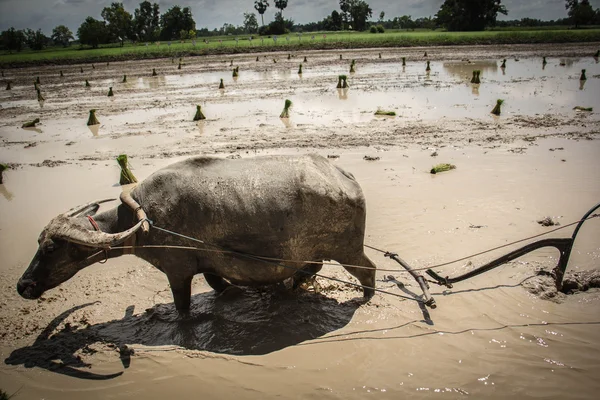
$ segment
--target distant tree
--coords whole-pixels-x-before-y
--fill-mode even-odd
[[[379,22],[383,22],[385,16],[385,12],[383,11],[381,11],[379,17]]]
[[[43,34],[40,28],[36,32],[31,29],[26,29],[24,32],[25,36],[25,40],[30,49],[35,50],[42,50],[46,46],[49,41],[49,38]]]
[[[593,9],[589,1],[590,0],[566,0],[565,6],[568,11],[568,15],[571,21],[577,29],[581,25],[587,25],[593,23],[595,19],[596,13]]]
[[[143,1],[134,12],[134,16],[133,25],[135,34],[138,40],[145,41],[154,41],[159,38],[160,30],[160,17],[159,4],[155,3],[151,3],[148,1]]]
[[[258,30],[258,25],[256,15],[255,13],[244,13],[244,23],[243,21],[244,31],[247,33],[256,33]]]
[[[354,0],[339,0],[340,8],[342,12],[342,17],[344,25],[343,29],[348,29],[348,27],[350,23],[350,16],[351,2]]]
[[[7,30],[2,32],[0,36],[3,47],[9,50],[9,52],[15,51],[20,52],[22,49],[26,39],[24,33],[20,30],[16,30],[12,27]]]
[[[52,33],[51,38],[56,44],[59,44],[65,47],[69,46],[71,40],[74,40],[73,34],[67,26],[63,25],[59,25],[53,29]]]
[[[191,9],[187,7],[182,8],[176,5],[172,7],[160,17],[161,30],[160,37],[164,40],[170,40],[178,37],[181,30],[195,30],[195,22],[192,16]]]
[[[261,16],[262,27],[263,25],[264,27],[264,14],[269,6],[269,4],[267,0],[256,0],[255,3],[254,7]]]
[[[342,15],[338,12],[334,9],[331,14],[331,21],[335,29],[331,29],[336,31],[342,29],[343,22]]]
[[[131,38],[133,35],[133,19],[131,14],[124,9],[123,3],[113,2],[110,7],[106,7],[102,10],[101,15],[106,22],[110,41],[119,41],[122,47],[126,38]]]
[[[416,19],[413,24],[414,28],[435,30],[436,26],[435,20],[431,17],[423,17]]]
[[[498,13],[507,15],[507,9],[501,4],[501,0],[445,0],[436,16],[439,25],[444,25],[449,31],[477,31],[485,29],[486,26],[494,26]]]
[[[108,30],[104,21],[99,21],[89,16],[88,16],[78,29],[77,31],[77,35],[81,44],[84,45],[89,45],[94,48],[98,48],[99,44],[108,43],[109,34]]]
[[[274,20],[268,26],[262,27],[258,30],[260,35],[278,35],[287,33],[291,31],[294,25],[294,21],[290,19],[285,19],[280,11],[275,14]]]
[[[340,0],[339,2],[342,13],[342,17],[345,28],[363,31],[366,28],[366,22],[372,15],[372,10],[369,5],[369,4],[362,0]]]
[[[404,15],[399,18],[400,29],[404,29],[408,30],[410,29],[414,30],[415,26],[415,23],[410,15]]]
[[[361,0],[352,0],[350,12],[352,19],[352,25],[354,30],[361,31],[366,29],[366,23],[368,19],[372,16],[372,10],[369,5],[365,1]]]
[[[343,22],[341,14],[334,9],[330,15],[326,16],[320,24],[319,23],[316,25],[320,25],[316,30],[339,31],[342,27]]]
[[[281,15],[283,18],[283,10],[287,7],[288,3],[288,0],[274,0],[275,7],[280,10]]]

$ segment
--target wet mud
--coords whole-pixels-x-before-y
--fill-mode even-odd
[[[21,398],[71,399],[187,398],[344,398],[507,398],[595,398],[598,391],[600,292],[598,286],[600,218],[591,219],[581,228],[571,256],[564,293],[557,293],[553,280],[538,271],[551,271],[559,259],[555,249],[545,248],[450,288],[430,284],[437,309],[422,306],[419,285],[397,264],[371,248],[366,252],[378,267],[377,287],[384,291],[365,304],[358,288],[322,278],[295,291],[287,285],[214,293],[200,275],[194,279],[190,313],[176,312],[165,275],[131,254],[88,268],[35,301],[20,298],[14,287],[37,249],[37,236],[50,219],[75,205],[102,198],[117,198],[122,190],[115,156],[125,152],[139,181],[156,170],[188,156],[200,154],[239,158],[263,154],[318,153],[353,173],[363,188],[367,203],[366,244],[397,253],[416,269],[431,267],[444,276],[461,275],[523,244],[517,244],[440,267],[436,265],[554,230],[548,237],[571,237],[574,222],[600,200],[598,67],[594,45],[478,48],[438,48],[428,51],[433,71],[427,76],[422,52],[400,49],[345,51],[343,61],[336,52],[309,52],[300,78],[296,72],[304,55],[263,57],[258,64],[254,56],[186,58],[181,72],[168,60],[113,63],[80,73],[77,65],[60,80],[57,67],[36,67],[11,71],[14,91],[0,93],[0,162],[9,164],[0,190],[0,388]],[[355,282],[340,266],[324,266],[323,275]],[[37,104],[32,80],[39,75],[46,102]],[[334,88],[339,74],[349,75],[350,88],[344,93]],[[94,107],[101,124],[91,131],[86,125],[88,111]],[[294,103],[288,122],[278,119],[286,97]],[[457,169],[432,175],[430,169],[439,163],[452,163]],[[506,100],[500,118],[489,115],[498,97]],[[39,117],[38,131],[21,129],[22,122]],[[473,70],[482,70],[482,83],[476,88],[469,83]],[[398,116],[382,118],[374,115],[378,107],[397,111]],[[196,104],[200,104],[208,120],[192,122]],[[234,82],[229,64],[240,65],[240,76]],[[349,59],[357,59],[356,74],[348,74]],[[588,81],[580,86],[579,70],[587,69]],[[592,113],[572,110],[577,105],[595,108]],[[400,64],[403,53],[410,56],[404,71]],[[226,80],[224,92],[216,89],[220,78]],[[105,96],[109,86],[114,86],[115,98]],[[506,71],[499,68],[502,58],[508,59]],[[553,227],[538,224],[550,217]],[[542,69],[541,55],[547,56],[548,64]],[[82,86],[87,77],[93,87]],[[156,67],[159,77],[149,76]]]

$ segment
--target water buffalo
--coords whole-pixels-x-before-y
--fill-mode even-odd
[[[360,265],[368,268],[345,268],[364,285],[372,288],[375,284],[375,266],[364,253],[363,244],[365,229],[365,200],[360,186],[352,175],[317,155],[297,156],[267,156],[235,160],[205,157],[191,158],[160,169],[135,187],[120,205],[96,215],[100,202],[90,203],[76,208],[51,220],[39,237],[39,249],[16,287],[20,295],[33,300],[72,277],[80,270],[97,262],[124,254],[122,244],[141,246],[152,245],[214,247],[279,259],[313,261],[334,260],[344,264]],[[163,248],[136,247],[135,255],[147,261],[166,274],[170,284],[176,308],[180,310],[189,310],[192,277],[202,272],[208,284],[216,291],[222,291],[229,285],[255,286],[277,283],[298,274],[295,270],[230,253]],[[291,264],[287,264],[316,274],[323,264]],[[141,207],[155,226],[142,234],[141,230],[148,222],[138,217]],[[154,228],[162,228],[205,241],[207,246]],[[369,299],[374,293],[373,289],[363,288],[364,296]]]

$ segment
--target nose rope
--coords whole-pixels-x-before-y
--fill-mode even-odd
[[[94,227],[95,231],[101,232],[101,229],[100,229],[98,224],[97,223],[91,215],[88,215],[87,217],[89,221],[92,225]],[[105,259],[104,261],[99,261],[99,263],[104,264],[108,261],[108,249],[104,249]]]

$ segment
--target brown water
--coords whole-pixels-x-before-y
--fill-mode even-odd
[[[101,198],[119,197],[118,168],[112,156],[126,150],[139,180],[193,152],[212,153],[214,142],[234,144],[233,152],[244,157],[269,153],[313,153],[341,155],[334,162],[355,174],[367,198],[367,244],[395,252],[416,268],[430,266],[551,230],[535,222],[548,215],[563,225],[578,219],[600,199],[600,141],[580,139],[574,132],[593,132],[598,129],[595,114],[579,120],[570,104],[592,105],[598,80],[589,59],[575,59],[560,69],[553,58],[543,72],[532,59],[517,62],[510,60],[504,76],[495,61],[477,60],[477,68],[441,59],[431,64],[440,87],[390,83],[394,66],[360,64],[345,101],[329,86],[320,94],[314,83],[332,79],[305,74],[301,80],[272,70],[264,93],[242,75],[236,84],[243,86],[215,97],[213,116],[200,125],[187,122],[194,112],[184,104],[200,96],[168,76],[154,83],[128,76],[132,89],[113,100],[79,96],[85,92],[73,86],[62,100],[47,100],[39,133],[18,129],[14,120],[28,119],[34,109],[29,103],[0,115],[0,159],[21,164],[8,172],[0,189],[0,321],[0,388],[10,393],[20,390],[15,399],[50,399],[221,398],[401,398],[597,398],[600,365],[600,290],[567,296],[561,304],[541,299],[519,285],[539,268],[554,267],[558,253],[544,248],[494,271],[455,285],[453,289],[431,287],[438,308],[426,310],[412,299],[420,293],[416,284],[405,272],[379,272],[377,287],[408,298],[379,294],[368,304],[359,304],[360,291],[319,278],[320,294],[271,290],[246,290],[217,298],[200,277],[194,283],[191,316],[181,319],[175,314],[165,275],[133,256],[124,256],[86,269],[38,302],[23,300],[14,287],[37,248],[37,236],[50,219],[74,205]],[[600,267],[600,219],[587,221],[579,235],[568,267],[572,272]],[[435,270],[450,276],[460,274],[518,247],[513,246]],[[296,106],[288,129],[277,117],[282,100],[270,97],[269,91],[290,92],[293,83]],[[431,119],[409,129],[401,119],[378,119],[370,114],[375,108],[395,106],[411,118]],[[517,104],[521,114],[531,118],[538,108],[553,107],[554,115],[545,126],[523,127],[516,120]],[[494,121],[478,101],[506,95],[507,115]],[[84,125],[92,101],[107,107],[97,137]],[[471,69],[484,70],[479,97],[465,81]],[[371,147],[341,146],[338,137],[344,135],[371,139]],[[366,250],[379,268],[397,270],[399,266],[375,251]],[[458,169],[434,176],[428,173],[433,163],[452,162]],[[303,148],[286,149],[286,136],[304,136]],[[474,122],[456,126],[446,121],[465,112]],[[322,273],[352,280],[340,267],[325,267]],[[577,69],[588,67],[588,82],[580,92]],[[53,168],[29,165],[48,159],[64,162]],[[566,132],[562,138],[539,138],[545,131]],[[391,134],[407,141],[399,146],[387,144]],[[123,344],[135,349],[133,357],[116,350]],[[555,237],[570,237],[572,227],[551,234]],[[335,76],[338,67],[321,65],[322,70]],[[382,280],[390,273],[405,286]],[[261,150],[261,142],[272,141],[274,148]],[[182,79],[200,83],[201,78],[182,75]],[[365,155],[381,157],[379,161],[363,161]],[[34,137],[38,146],[22,149]],[[207,62],[206,70],[217,68],[216,62]],[[415,65],[409,76],[422,75]],[[466,108],[452,106],[471,99]],[[358,110],[346,106],[357,100]],[[197,74],[207,81],[216,76]],[[157,100],[163,107],[150,107]]]
[[[198,392],[213,398],[236,396],[358,398],[370,393],[386,399],[409,395],[457,397],[465,395],[503,398],[507,396],[591,398],[599,388],[597,380],[599,348],[598,337],[600,291],[571,296],[561,305],[538,299],[517,285],[540,265],[552,266],[556,253],[542,250],[503,268],[455,286],[453,290],[432,289],[439,308],[425,312],[415,302],[379,295],[367,306],[347,301],[360,293],[347,289],[326,290],[324,296],[248,291],[232,298],[215,298],[202,281],[196,282],[192,316],[183,321],[173,315],[172,304],[155,308],[150,314],[142,311],[156,302],[172,303],[168,291],[156,294],[167,286],[163,275],[144,266],[140,260],[127,256],[90,268],[63,286],[65,291],[46,308],[47,319],[80,304],[100,300],[85,316],[93,325],[70,332],[58,330],[54,337],[33,347],[3,348],[2,356],[11,362],[0,369],[1,386],[10,391],[23,387],[22,398],[159,398],[174,392],[181,398]],[[397,252],[416,268],[446,261],[544,231],[535,221],[548,214],[562,223],[575,220],[600,198],[600,169],[588,167],[597,164],[598,142],[545,141],[525,155],[502,152],[491,154],[475,149],[449,149],[442,152],[444,160],[457,164],[458,170],[436,176],[426,173],[432,162],[427,152],[412,150],[376,153],[383,158],[375,163],[362,160],[362,152],[344,152],[337,162],[354,173],[364,189],[368,203],[368,243]],[[114,166],[84,164],[80,167],[23,168],[11,180],[12,201],[2,200],[2,228],[0,239],[6,287],[12,286],[36,248],[36,236],[47,220],[65,208],[65,199],[72,204],[121,192],[114,184],[117,174]],[[85,359],[91,366],[81,370],[101,375],[124,373],[107,381],[89,381],[42,370],[49,365],[38,357],[51,351],[65,363],[65,355],[74,354],[97,340],[92,333],[109,343],[141,345],[125,371],[117,353],[105,350]],[[571,270],[598,268],[600,224],[594,219],[582,230],[570,266]],[[403,295],[419,292],[417,286],[404,274],[394,274],[408,285],[403,291],[391,283],[378,282],[378,287]],[[13,295],[5,303],[14,313],[32,304]],[[141,179],[163,164],[165,160],[136,168]],[[398,267],[378,254],[368,251],[381,269]],[[442,269],[451,276],[471,268],[461,263]],[[43,192],[44,207],[39,207],[39,190],[50,184],[55,190]],[[336,267],[324,271],[348,279]],[[134,309],[132,316],[122,317],[128,305]],[[493,254],[472,260],[477,266]],[[555,236],[569,236],[570,228]],[[195,351],[174,350],[178,345]],[[472,225],[485,225],[479,229],[468,228]],[[93,172],[95,179],[83,179]],[[560,146],[565,150],[547,151]]]

